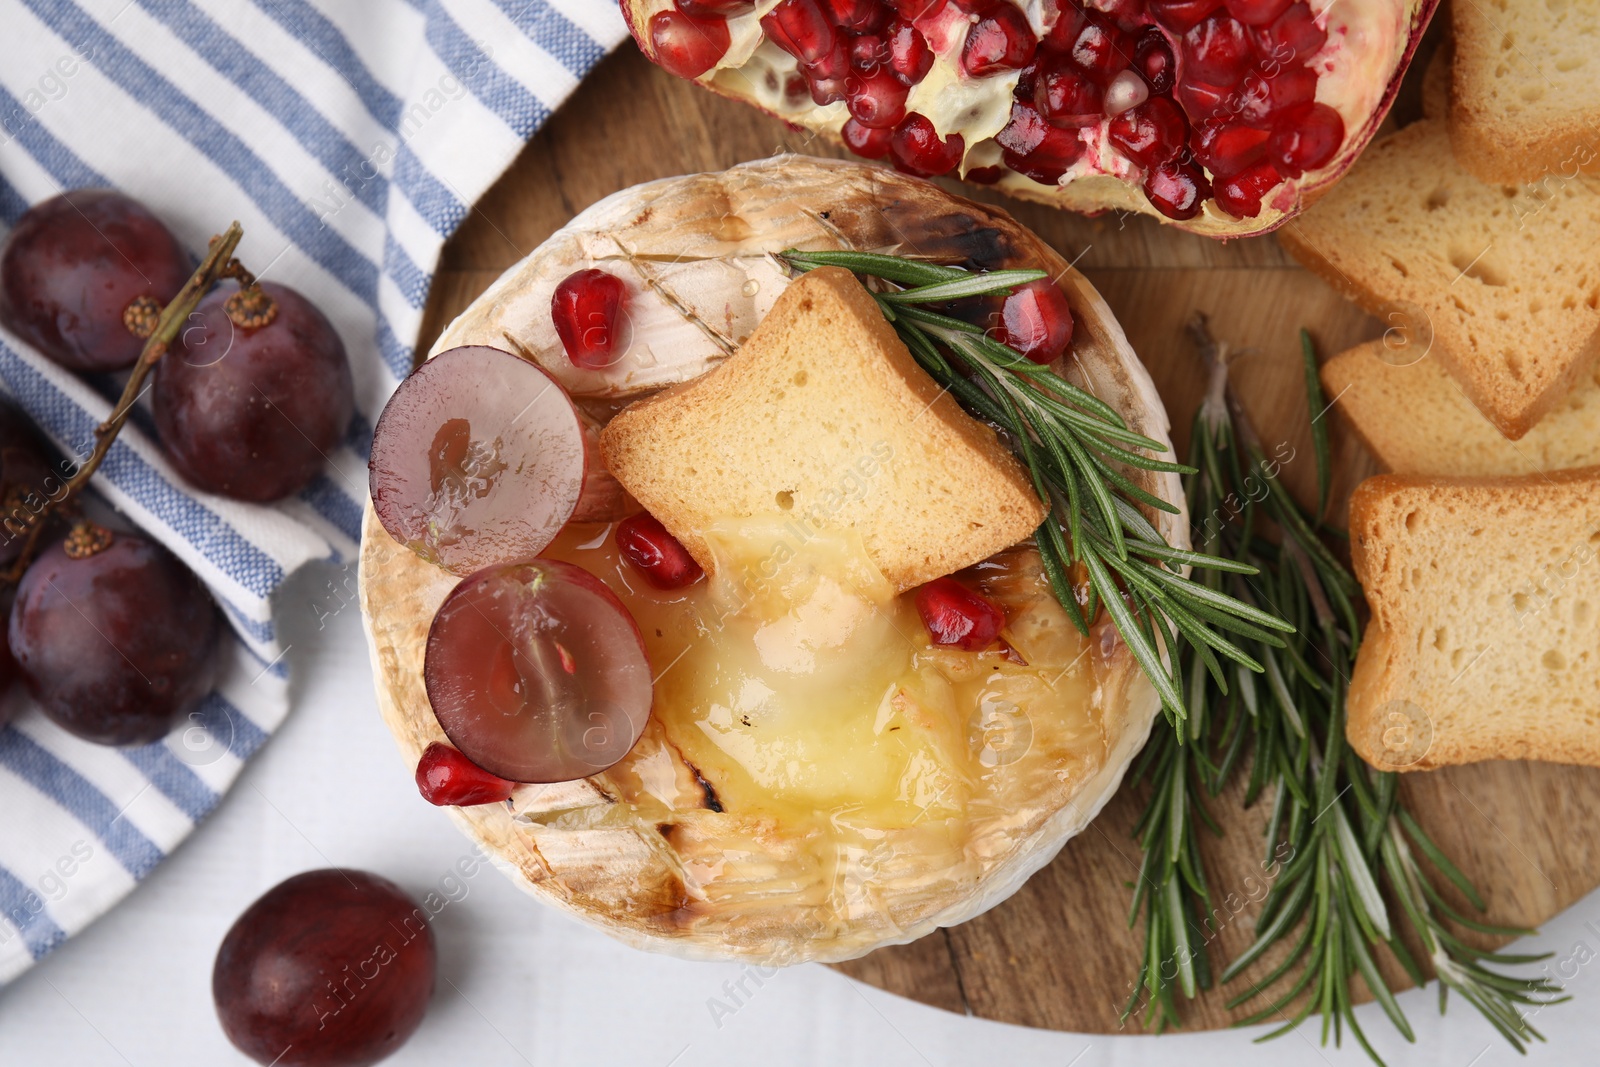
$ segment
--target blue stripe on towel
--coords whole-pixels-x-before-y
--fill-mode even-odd
[[[207,697],[193,715],[193,721],[226,746],[228,751],[242,760],[248,759],[266,740],[268,735],[241,711],[219,693],[214,692]]]
[[[41,958],[66,939],[66,934],[53,920],[47,910],[47,902],[9,870],[0,866],[0,915],[20,932],[33,960]],[[17,935],[0,925],[0,945]]]
[[[7,727],[0,735],[0,764],[22,778],[69,813],[98,837],[126,871],[136,880],[142,879],[165,856],[160,849],[133,826],[121,810],[83,776],[13,727]]]
[[[71,189],[109,186],[110,181],[87,164],[75,153],[50,133],[37,116],[27,112],[20,101],[0,86],[0,113],[7,115],[19,114],[23,116],[14,129],[8,122],[6,128],[7,140],[14,138],[54,179],[62,189]]]
[[[203,782],[190,766],[181,760],[163,741],[136,748],[122,750],[122,755],[145,775],[157,789],[194,822],[199,822],[214,808],[219,799],[219,795]],[[197,722],[192,722],[180,737],[179,744],[189,744],[192,740],[197,751],[204,752],[210,737]]]
[[[366,162],[368,155],[323,116],[320,111],[293,86],[189,0],[136,0],[201,58],[273,116],[313,156],[337,179]],[[378,215],[383,214],[387,196],[388,181],[379,174],[353,188],[357,198]]]
[[[532,40],[574,74],[580,76],[595,65],[604,54],[604,50],[561,12],[553,8],[543,0],[495,0],[496,5]]]
[[[93,52],[96,67],[142,103],[238,184],[280,231],[366,303],[376,304],[377,266],[326,225],[277,176],[268,162],[260,158],[239,136],[222,125],[130,49],[92,20],[79,6],[66,0],[22,0],[33,13],[76,48]]]

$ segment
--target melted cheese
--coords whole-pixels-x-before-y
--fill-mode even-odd
[[[900,829],[945,827],[958,848],[967,820],[1003,810],[1039,792],[1039,776],[1059,782],[1093,772],[1105,755],[1096,701],[1098,659],[1049,594],[1030,548],[1004,553],[969,574],[1007,610],[1009,649],[972,653],[932,646],[910,596],[896,596],[852,531],[815,533],[777,516],[715,524],[707,533],[716,561],[710,577],[681,591],[654,591],[619,557],[610,526],[574,526],[546,554],[582,565],[611,585],[633,614],[642,632],[655,676],[654,715],[677,752],[729,814],[770,818],[801,833],[848,847],[851,842]]]

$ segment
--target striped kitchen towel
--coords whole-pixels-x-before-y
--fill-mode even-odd
[[[30,204],[79,187],[119,187],[157,212],[196,255],[234,218],[245,229],[238,255],[254,272],[304,292],[340,330],[352,364],[358,409],[345,442],[316,482],[295,499],[265,508],[194,492],[173,473],[139,417],[126,426],[95,481],[100,494],[173,550],[208,583],[234,627],[234,652],[217,691],[163,742],[138,749],[107,749],[81,742],[44,721],[17,686],[4,698],[15,715],[0,739],[0,984],[10,979],[116,903],[202,820],[287,712],[287,680],[268,598],[285,577],[308,560],[352,560],[367,483],[365,467],[373,420],[410,363],[439,250],[475,202],[584,75],[626,32],[614,0],[0,0],[0,221],[9,228]],[[68,454],[85,454],[93,428],[109,410],[118,385],[66,373],[0,328],[0,384]]]

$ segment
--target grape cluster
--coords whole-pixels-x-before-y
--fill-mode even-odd
[[[343,344],[329,320],[299,293],[285,286],[264,283],[231,293],[219,290],[207,296],[168,354],[156,364],[153,398],[160,441],[177,471],[198,489],[241,500],[263,503],[293,495],[311,482],[345,434],[353,412],[353,383]],[[23,215],[0,250],[0,321],[57,364],[74,371],[120,371],[134,365],[166,306],[189,278],[192,261],[170,230],[143,204],[112,190],[76,190],[37,204]]]
[[[23,215],[0,249],[0,321],[54,362],[74,372],[118,372],[134,367],[151,338],[172,343],[154,364],[153,407],[161,442],[177,471],[198,489],[260,503],[290,496],[310,484],[346,432],[353,410],[353,382],[343,346],[332,324],[304,296],[286,286],[259,282],[217,250],[206,268],[239,283],[205,295],[181,330],[170,319],[195,265],[173,233],[146,206],[113,190],[75,190],[36,205]],[[0,404],[0,604],[6,607],[0,686],[20,677],[47,717],[76,736],[101,744],[134,745],[159,741],[211,691],[223,634],[221,613],[203,584],[171,553],[144,533],[88,522],[73,497],[83,457],[60,463],[36,427],[15,407]]]

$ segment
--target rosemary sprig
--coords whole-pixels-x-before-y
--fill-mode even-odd
[[[1198,581],[1184,572],[1255,574],[1253,563],[1171,546],[1149,519],[1147,510],[1177,514],[1180,509],[1139,485],[1131,471],[1194,474],[1193,468],[1161,458],[1168,446],[1131,430],[1120,414],[1093,394],[995,340],[979,326],[936,309],[953,300],[1010,293],[1014,287],[1048,276],[1042,271],[977,272],[900,257],[858,252],[806,252],[790,249],[779,257],[798,273],[824,266],[843,267],[867,278],[879,306],[921,366],[971,413],[997,427],[1025,465],[1040,497],[1051,511],[1034,536],[1052,589],[1076,627],[1086,636],[1102,607],[1156,689],[1169,718],[1176,723],[1186,714],[1177,650],[1187,646],[1222,690],[1228,685],[1223,659],[1243,669],[1241,675],[1265,669],[1245,645],[1278,650],[1292,627],[1278,616],[1225,592],[1217,580]],[[1082,605],[1069,575],[1076,568],[1087,580],[1087,603]]]
[[[1289,946],[1282,960],[1228,1003],[1231,1008],[1254,1002],[1260,1007],[1240,1023],[1280,1022],[1263,1040],[1282,1035],[1316,1012],[1322,1016],[1322,1040],[1340,1040],[1345,1026],[1374,1060],[1378,1059],[1353,1015],[1351,981],[1358,975],[1404,1038],[1415,1040],[1409,1023],[1376,967],[1380,943],[1420,986],[1426,979],[1401,937],[1405,927],[1422,946],[1440,982],[1441,1004],[1451,988],[1477,1008],[1519,1052],[1539,1036],[1521,1010],[1566,999],[1547,979],[1508,977],[1489,966],[1530,964],[1546,957],[1483,952],[1466,945],[1446,924],[1506,937],[1529,932],[1489,926],[1451,908],[1423,871],[1418,852],[1481,912],[1484,902],[1399,802],[1396,775],[1369,768],[1344,742],[1344,700],[1361,635],[1354,578],[1323,543],[1317,519],[1305,513],[1278,481],[1278,462],[1267,456],[1243,409],[1230,401],[1225,354],[1197,319],[1193,331],[1211,369],[1211,386],[1193,427],[1188,498],[1201,550],[1251,565],[1255,574],[1207,574],[1207,581],[1227,584],[1239,599],[1272,607],[1295,626],[1294,635],[1277,647],[1245,642],[1264,668],[1262,679],[1240,672],[1232,692],[1210,684],[1192,651],[1179,662],[1191,682],[1183,731],[1156,735],[1135,769],[1151,786],[1151,800],[1137,832],[1146,855],[1129,922],[1145,917],[1146,951],[1125,1017],[1147,996],[1146,1025],[1158,1030],[1178,1023],[1177,993],[1189,998],[1209,983],[1209,955],[1201,916],[1213,915],[1199,855],[1199,821],[1209,822],[1203,800],[1243,778],[1247,805],[1269,795],[1272,803],[1262,866],[1271,883],[1261,900],[1255,942],[1221,972],[1220,983],[1241,979],[1274,947]],[[1308,396],[1314,414],[1324,406],[1309,336],[1302,338]],[[1315,437],[1320,516],[1330,484],[1326,438]],[[1264,992],[1290,973],[1296,976],[1281,997]],[[1278,536],[1263,535],[1269,519]]]

